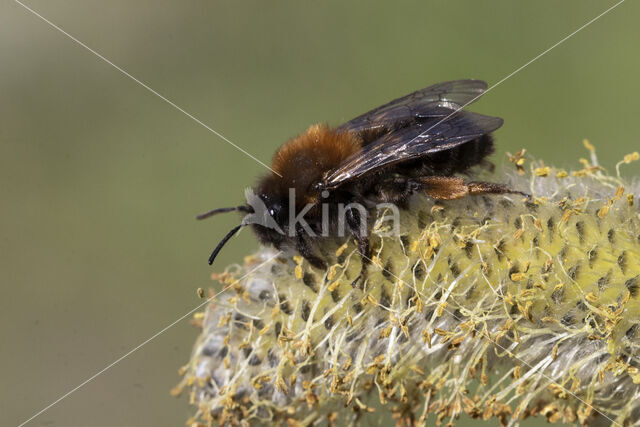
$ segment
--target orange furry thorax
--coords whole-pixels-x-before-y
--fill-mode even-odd
[[[275,154],[272,163],[272,169],[283,177],[274,176],[281,194],[288,194],[289,188],[295,189],[297,198],[300,202],[305,199],[314,198],[309,193],[311,184],[321,181],[324,173],[337,167],[350,156],[360,150],[361,146],[360,139],[353,133],[333,130],[323,123],[310,126],[306,131],[282,145]]]

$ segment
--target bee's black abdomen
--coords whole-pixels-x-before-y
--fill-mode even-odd
[[[481,164],[484,159],[494,152],[493,136],[487,134],[451,149],[437,153],[432,159],[430,155],[426,160],[435,170],[438,174],[449,175],[466,172],[472,167]]]
[[[402,175],[414,177],[435,175],[438,176],[450,176],[467,172],[472,167],[482,164],[485,159],[494,152],[493,138],[489,133],[480,137],[450,149],[430,154],[414,161],[400,163],[399,165],[395,166],[396,172]]]

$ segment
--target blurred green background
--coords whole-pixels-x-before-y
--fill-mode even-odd
[[[193,216],[212,207],[235,205],[264,168],[39,19],[12,0],[0,2],[0,353],[0,425],[17,425],[200,303],[195,289],[212,285],[207,258],[210,250],[238,218],[231,214],[200,223]],[[438,81],[471,77],[495,83],[615,3],[591,0],[380,2],[151,1],[31,0],[28,5],[267,164],[277,146],[318,120],[337,124],[393,98]],[[490,92],[474,108],[506,119],[497,136],[496,164],[504,163],[504,152],[523,148],[552,164],[572,167],[585,153],[580,140],[588,137],[599,149],[600,162],[610,169],[626,153],[639,149],[637,116],[640,111],[639,2],[628,1]],[[34,420],[31,425],[182,425],[192,411],[185,399],[170,398],[169,391],[178,381],[177,368],[186,362],[198,331],[184,320]],[[232,241],[218,259],[216,268],[238,261],[257,246],[249,231]],[[624,169],[637,175],[638,167]]]

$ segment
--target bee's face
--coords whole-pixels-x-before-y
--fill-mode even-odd
[[[279,242],[283,241],[287,231],[287,221],[288,207],[285,201],[276,195],[265,192],[259,192],[258,196],[264,205],[265,211],[258,213],[257,222],[252,223],[252,227],[260,241],[265,244],[270,243],[277,247]]]
[[[265,204],[267,210],[266,213],[271,217],[262,223],[253,223],[252,227],[259,241],[264,244],[271,244],[278,248],[281,242],[285,240],[287,227],[284,222],[285,218],[282,203],[276,200],[260,195],[260,197]],[[274,223],[268,220],[272,218]]]
[[[286,215],[288,211],[286,204],[286,202],[277,197],[269,194],[263,193],[258,196],[263,202],[266,208],[267,213],[273,218],[277,224],[281,226],[285,225],[286,219]]]
[[[275,222],[280,228],[284,228],[287,224],[289,211],[288,201],[289,193],[287,188],[283,188],[281,178],[274,175],[268,175],[262,179],[254,190],[254,194],[260,199],[262,205],[260,209],[265,211],[258,214],[261,216],[270,217],[265,219],[266,224]]]
[[[268,211],[269,215],[275,219],[281,217],[282,211],[282,204],[278,202],[274,202],[269,206],[268,207]],[[280,223],[280,220],[276,222]]]

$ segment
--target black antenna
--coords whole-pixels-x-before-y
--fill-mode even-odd
[[[222,248],[226,243],[233,235],[239,231],[239,229],[248,224],[240,224],[229,231],[225,237],[221,240],[213,251],[209,258],[209,265],[211,265]],[[235,208],[232,209],[235,210]]]
[[[224,213],[234,211],[239,211],[249,213],[251,212],[250,208],[247,206],[242,205],[242,206],[222,208],[213,209],[213,210],[197,215],[196,219],[200,220],[208,218],[215,215],[219,213]]]

